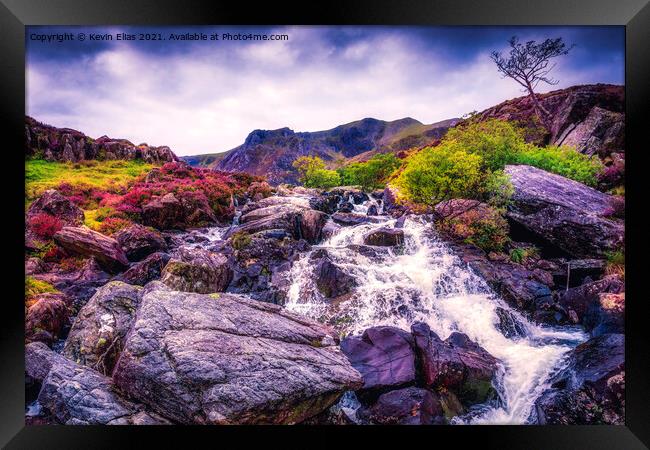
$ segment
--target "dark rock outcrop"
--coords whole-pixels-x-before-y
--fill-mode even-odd
[[[341,343],[341,349],[351,362],[354,367],[363,375],[363,390],[395,388],[415,383],[416,377],[414,342],[412,334],[394,327],[379,326],[365,330],[361,336],[346,337]]]
[[[121,271],[128,267],[129,263],[128,259],[118,242],[114,239],[92,230],[86,226],[76,227],[72,227],[66,226],[54,235],[54,239],[57,244],[73,254],[89,257],[93,257],[102,268],[111,273],[116,273]]]
[[[444,412],[437,394],[429,390],[415,387],[408,387],[401,389],[390,391],[379,396],[376,402],[369,409],[362,412],[362,416],[372,424],[387,425],[428,425],[444,423]]]
[[[507,214],[508,218],[519,224],[542,239],[571,255],[578,258],[603,257],[607,252],[617,250],[624,245],[624,225],[622,221],[611,217],[612,197],[575,181],[529,166],[519,165],[506,167],[505,171],[509,176],[514,189],[514,194]]]
[[[392,247],[398,247],[404,245],[404,231],[400,229],[390,228],[379,228],[366,234],[363,238],[366,245]]]
[[[201,295],[156,288],[160,282],[153,282],[145,290],[136,320],[113,374],[116,384],[130,395],[165,416],[182,423],[216,424],[297,423],[317,414],[335,402],[344,391],[361,387],[361,378],[338,349],[331,331],[322,325],[283,311],[281,307],[230,294]]]
[[[303,206],[302,198],[295,201],[288,200],[283,204],[275,204],[251,210],[242,215],[240,219],[240,226],[232,230],[231,234],[235,232],[245,232],[250,234],[268,230],[284,230],[295,239],[304,239],[310,243],[317,243],[321,238],[322,230],[327,220],[326,214],[320,211],[314,210]]]
[[[27,223],[29,224],[31,218],[35,217],[36,215],[45,213],[55,217],[65,225],[72,226],[78,226],[84,223],[84,213],[80,208],[67,198],[54,189],[47,190],[31,204],[27,212]]]
[[[351,276],[347,274],[337,265],[333,262],[326,250],[320,250],[313,253],[310,258],[315,261],[314,268],[314,274],[316,285],[320,292],[327,298],[335,298],[348,293],[357,285],[356,280]]]
[[[233,277],[233,272],[226,257],[221,254],[202,249],[193,249],[186,247],[182,247],[177,250],[176,254],[167,264],[161,273],[161,281],[172,289],[181,291],[201,293],[205,294],[225,291]]]
[[[112,139],[105,136],[95,139],[89,137],[78,131],[67,128],[58,128],[38,122],[30,117],[25,117],[25,155],[29,157],[41,158],[51,161],[65,161],[76,162],[86,160],[109,160],[120,159],[127,160],[140,159],[150,163],[157,164],[179,160],[167,146],[154,147],[144,144],[135,145],[124,139]]]
[[[614,294],[618,294],[624,291],[625,287],[623,280],[617,276],[611,275],[596,281],[586,283],[580,286],[561,291],[558,296],[557,302],[565,311],[573,311],[577,318],[577,322],[585,324],[584,320],[588,312],[599,304],[599,295],[607,293]]]
[[[417,351],[418,358],[421,363],[423,381],[426,386],[437,388],[445,388],[454,392],[464,404],[482,403],[497,395],[492,383],[497,367],[497,360],[484,349],[461,333],[454,332],[443,342],[426,324],[421,322],[413,325],[412,330]]]
[[[155,198],[143,206],[142,215],[142,220],[144,224],[161,230],[178,229],[183,230],[192,227],[198,227],[216,223],[217,219],[213,211],[207,203],[198,208],[194,202],[186,202],[178,198],[171,192],[159,198]]]
[[[536,402],[536,413],[540,424],[623,424],[625,417],[625,350],[623,334],[603,334],[580,345],[570,352],[568,366],[551,379],[552,386]]]
[[[35,303],[28,308],[25,320],[25,338],[26,342],[32,342],[39,341],[51,345],[58,339],[64,327],[68,324],[69,314],[70,312],[62,294],[52,293],[41,294],[41,295],[35,299]]]
[[[79,312],[69,334],[64,347],[63,354],[80,364],[86,365],[106,375],[110,374],[123,346],[125,338],[133,323],[140,300],[142,288],[117,281],[113,281],[101,287]]]
[[[149,229],[141,225],[135,224],[116,232],[113,236],[118,242],[126,254],[127,258],[131,261],[139,261],[151,254],[158,251],[165,251],[167,248],[166,242],[160,233]]]

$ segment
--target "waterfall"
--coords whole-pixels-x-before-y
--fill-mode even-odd
[[[501,399],[495,404],[472,409],[467,415],[455,419],[454,423],[489,424],[522,424],[534,421],[534,402],[548,386],[547,381],[554,371],[561,367],[569,350],[587,338],[578,328],[567,327],[561,328],[542,327],[530,322],[491,290],[485,281],[464,264],[436,234],[431,224],[416,217],[407,219],[404,225],[405,243],[403,250],[372,247],[378,254],[361,255],[355,245],[363,244],[363,235],[371,230],[387,226],[394,226],[395,220],[383,216],[387,221],[380,223],[367,223],[345,228],[312,250],[326,249],[333,262],[356,280],[357,286],[347,299],[336,302],[323,298],[314,284],[309,252],[303,255],[293,266],[288,276],[291,281],[286,308],[290,310],[333,325],[341,334],[357,334],[372,326],[389,325],[409,330],[412,323],[423,320],[444,340],[454,331],[465,333],[502,362],[494,385]],[[507,310],[521,322],[526,330],[526,337],[507,338],[498,330],[497,306]]]

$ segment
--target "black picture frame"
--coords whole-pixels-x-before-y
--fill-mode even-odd
[[[189,439],[209,439],[217,445],[225,437],[243,439],[280,437],[286,444],[297,433],[303,435],[294,441],[300,445],[347,445],[348,436],[357,435],[403,446],[427,441],[436,446],[462,444],[472,440],[477,448],[574,449],[641,449],[650,444],[649,356],[645,326],[648,301],[643,296],[645,268],[642,260],[647,241],[643,217],[645,199],[642,158],[647,142],[645,130],[650,88],[650,6],[647,0],[552,0],[523,2],[514,0],[381,1],[365,0],[304,4],[304,9],[269,1],[254,5],[248,2],[147,0],[90,1],[86,0],[0,0],[0,21],[2,121],[7,126],[2,145],[5,222],[9,227],[2,242],[5,262],[2,304],[5,320],[0,328],[2,363],[0,390],[0,444],[9,448],[76,448],[133,447],[157,438],[169,446],[189,446]],[[626,289],[629,293],[626,311],[626,426],[493,426],[471,427],[371,427],[230,427],[98,427],[24,426],[24,310],[20,302],[23,268],[24,203],[23,152],[25,101],[25,25],[106,25],[115,24],[146,25],[227,24],[311,24],[456,25],[624,25],[626,29],[626,147],[627,161],[626,210],[627,262]]]

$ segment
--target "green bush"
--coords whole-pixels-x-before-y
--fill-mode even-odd
[[[314,188],[321,188],[326,189],[341,185],[340,175],[335,171],[326,169],[323,160],[316,156],[304,156],[296,159],[293,163],[293,167],[297,169],[300,174],[299,180],[305,187]]]
[[[502,252],[505,245],[510,239],[508,235],[509,229],[507,222],[502,216],[497,214],[493,216],[470,223],[471,235],[464,241],[473,244],[487,252]]]
[[[598,174],[603,170],[604,166],[597,157],[590,157],[580,153],[569,147],[564,147],[550,146],[543,148],[533,146],[529,146],[526,150],[518,154],[515,160],[516,163],[529,165],[563,176],[590,186],[596,186]]]
[[[510,253],[510,260],[516,263],[521,264],[525,263],[529,258],[534,258],[539,257],[539,249],[533,246],[534,247],[521,247],[512,249]]]
[[[231,238],[231,244],[234,249],[239,250],[246,248],[251,242],[252,238],[247,232],[243,231],[238,231],[233,234]]]
[[[453,142],[459,147],[470,153],[480,155],[482,159],[482,168],[493,171],[503,169],[505,165],[517,162],[517,155],[527,150],[530,145],[525,142],[523,130],[507,121],[495,119],[491,119],[481,122],[474,122],[463,126],[450,129],[445,136],[443,142],[449,143]]]
[[[342,167],[337,170],[342,185],[351,186],[360,186],[363,190],[368,191],[385,187],[385,182],[401,165],[402,161],[390,152],[386,154],[379,154],[374,156],[368,161],[361,163],[353,163]]]
[[[436,147],[430,147],[422,150],[408,159],[406,165],[394,183],[399,189],[401,195],[414,202],[432,206],[441,201],[453,198],[476,198],[480,192],[485,176],[481,169],[482,157],[467,152],[454,145],[443,145]]]

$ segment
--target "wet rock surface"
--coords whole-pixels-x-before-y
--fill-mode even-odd
[[[161,273],[161,281],[173,289],[190,292],[205,293],[221,292],[226,289],[233,277],[233,272],[228,263],[227,259],[224,255],[201,249],[192,249],[185,247],[181,247],[173,258],[167,264]]]
[[[552,388],[544,393],[536,402],[536,412],[540,424],[623,424],[625,415],[625,350],[623,334],[603,334],[578,346],[570,353],[567,367],[552,378]]]

